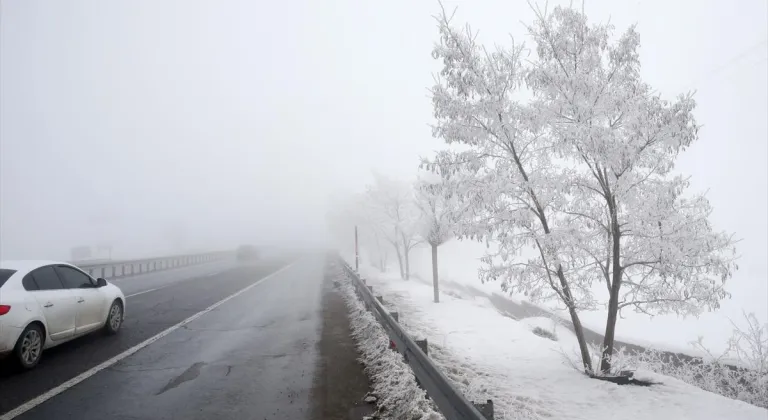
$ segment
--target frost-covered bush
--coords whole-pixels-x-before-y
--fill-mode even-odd
[[[360,360],[365,366],[365,372],[372,382],[372,393],[377,396],[381,416],[394,419],[421,420],[436,420],[444,418],[435,409],[423,390],[417,386],[414,374],[398,352],[389,349],[389,339],[384,330],[372,314],[366,310],[357,297],[352,286],[346,279],[346,275],[339,266],[332,264],[328,268],[334,277],[340,279],[340,288],[349,310],[351,325],[351,335],[355,339],[360,355]]]
[[[696,349],[706,353],[707,357],[692,357],[651,349],[640,352],[629,352],[622,349],[612,357],[615,369],[639,368],[648,370],[678,379],[702,389],[768,409],[768,324],[761,325],[753,314],[745,315],[748,324],[745,329],[734,325],[734,331],[727,350],[721,356],[716,356],[704,347],[702,339],[692,343]]]

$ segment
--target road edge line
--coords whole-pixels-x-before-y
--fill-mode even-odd
[[[162,331],[140,343],[101,363],[34,398],[0,416],[0,420],[10,420],[28,411],[71,388],[103,370],[134,354],[140,350],[168,335],[174,331],[186,325],[217,308],[219,306],[283,272],[295,265],[299,261],[295,261],[271,273],[252,284],[230,295],[174,325]]]

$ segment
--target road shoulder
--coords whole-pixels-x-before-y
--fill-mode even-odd
[[[322,329],[317,347],[318,356],[313,390],[311,395],[312,407],[312,419],[318,420],[331,419],[360,419],[366,415],[371,415],[376,407],[363,401],[370,388],[368,379],[363,370],[363,366],[359,361],[359,354],[351,333],[349,313],[342,294],[334,285],[334,272],[326,265],[324,273],[321,306]]]

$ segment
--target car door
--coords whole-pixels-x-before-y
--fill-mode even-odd
[[[92,278],[83,272],[73,267],[65,265],[58,265],[56,270],[64,285],[68,289],[74,294],[77,304],[77,312],[75,324],[75,334],[78,335],[91,331],[100,327],[106,319],[106,306],[105,297],[101,290],[97,288],[95,283]]]
[[[52,340],[57,341],[69,339],[74,335],[77,310],[76,296],[69,290],[65,288],[53,266],[44,266],[29,273],[37,289],[29,291],[41,308],[46,323],[48,334]]]

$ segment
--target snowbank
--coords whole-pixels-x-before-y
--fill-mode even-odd
[[[428,337],[431,356],[436,363],[469,399],[479,401],[494,399],[497,419],[542,419],[546,418],[598,420],[621,417],[635,419],[692,419],[701,420],[731,418],[743,420],[768,418],[767,410],[701,390],[676,379],[647,372],[638,372],[638,377],[662,383],[651,387],[621,386],[588,378],[572,368],[566,358],[577,351],[575,336],[566,328],[548,318],[527,318],[520,321],[500,313],[487,297],[461,293],[441,294],[441,303],[433,304],[431,285],[418,281],[404,281],[392,275],[384,275],[369,267],[361,266],[361,273],[378,294],[397,308],[404,328],[415,337]],[[557,341],[533,333],[536,327],[552,332]]]

